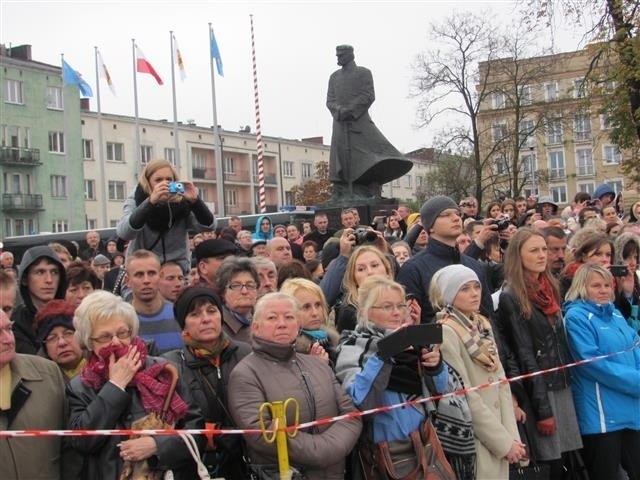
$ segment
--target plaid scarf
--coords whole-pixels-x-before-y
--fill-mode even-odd
[[[147,413],[161,412],[165,399],[169,393],[171,380],[169,373],[164,371],[165,363],[154,363],[148,367],[140,370],[135,374],[132,380],[127,386],[136,388],[139,393],[142,405]],[[109,363],[112,353],[118,359],[125,355],[129,350],[130,346],[137,348],[140,353],[140,360],[142,365],[146,365],[148,355],[146,346],[140,337],[132,338],[130,345],[119,345],[109,344],[91,355],[80,375],[83,383],[94,390],[99,390],[109,379]],[[165,420],[172,424],[184,416],[188,410],[188,406],[177,393],[173,394]]]
[[[444,323],[451,327],[460,338],[472,360],[477,364],[489,372],[493,372],[497,370],[499,365],[499,360],[496,346],[492,334],[490,325],[487,319],[478,314],[473,314],[470,318],[455,309],[452,310]]]

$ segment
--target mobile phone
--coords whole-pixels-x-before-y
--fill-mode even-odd
[[[438,324],[423,324],[419,325],[414,325],[399,329],[384,338],[378,342],[378,355],[385,360],[405,350],[410,347],[416,348],[429,346],[442,343],[442,325]]]

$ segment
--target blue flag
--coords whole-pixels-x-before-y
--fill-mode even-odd
[[[213,29],[211,29],[211,42],[210,46],[211,54],[212,59],[215,59],[216,63],[216,67],[219,75],[223,77],[223,66],[221,57],[214,34]]]
[[[66,61],[62,60],[63,82],[67,85],[77,85],[79,89],[81,96],[86,97],[93,97],[92,89],[86,81],[82,79],[81,75],[69,65]]]

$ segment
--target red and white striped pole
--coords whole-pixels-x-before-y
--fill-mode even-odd
[[[254,96],[255,106],[256,126],[257,160],[259,196],[259,201],[260,213],[266,213],[266,200],[265,185],[264,166],[263,155],[264,151],[261,130],[261,126],[258,89],[257,70],[256,55],[254,37],[253,18],[250,14],[251,30],[252,58],[253,66]]]

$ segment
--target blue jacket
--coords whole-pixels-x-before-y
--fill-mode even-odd
[[[359,409],[363,410],[403,403],[409,400],[409,395],[386,388],[391,374],[391,364],[382,360],[377,354],[377,342],[384,337],[385,332],[375,327],[367,328],[358,327],[355,331],[344,332],[336,363],[336,376]],[[373,427],[373,442],[405,440],[424,422],[429,406],[423,403],[414,406],[392,409],[371,416]],[[447,389],[448,371],[445,367],[433,373],[433,381],[437,390],[443,394]],[[425,396],[431,395],[424,384]]]
[[[252,233],[252,238],[254,241],[263,240],[267,241],[273,238],[273,225],[271,220],[269,216],[263,215],[264,216],[259,216],[256,222],[255,230],[253,234]],[[261,223],[265,219],[269,220],[270,227],[269,228],[269,232],[267,233],[262,232],[261,227]]]
[[[565,323],[570,350],[575,360],[580,360],[625,350],[636,344],[634,349],[617,355],[572,368],[574,381],[572,388],[580,430],[583,435],[604,433],[627,429],[640,430],[640,348],[637,344],[640,339],[611,302],[600,306],[589,300],[576,300],[565,303]]]

